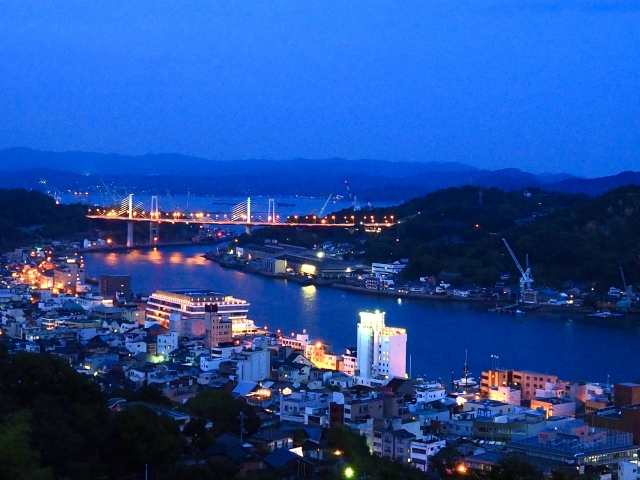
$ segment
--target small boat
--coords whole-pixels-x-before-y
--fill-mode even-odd
[[[455,379],[453,383],[459,388],[465,389],[478,386],[478,382],[474,380],[473,376],[460,379],[456,380]]]

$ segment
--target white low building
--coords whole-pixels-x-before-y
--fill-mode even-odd
[[[422,439],[411,441],[410,451],[408,459],[412,466],[413,466],[424,472],[426,472],[428,468],[428,458],[434,455],[446,446],[446,441],[434,436],[428,436]]]
[[[178,336],[177,332],[172,332],[165,334],[159,334],[157,337],[157,354],[167,356],[178,348]]]
[[[405,268],[406,264],[398,261],[390,264],[388,263],[372,263],[372,274],[397,274],[401,272]]]
[[[489,389],[488,394],[488,398],[495,401],[502,402],[517,406],[521,405],[521,390],[507,386],[494,386]]]
[[[444,399],[446,395],[446,391],[440,383],[436,382],[426,382],[416,386],[416,403],[424,403],[424,404],[436,401],[439,401]]]

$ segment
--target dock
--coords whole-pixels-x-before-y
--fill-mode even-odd
[[[497,306],[493,308],[488,309],[489,312],[495,313],[499,313],[504,314],[502,313],[511,314],[516,314],[519,306],[518,302],[514,304],[506,305],[501,307]]]

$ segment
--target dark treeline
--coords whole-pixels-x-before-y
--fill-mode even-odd
[[[87,207],[79,204],[65,205],[57,205],[55,200],[51,197],[39,192],[22,189],[4,190],[0,189],[0,246],[9,247],[40,238],[53,238],[71,236],[89,229],[89,221],[85,218]]]
[[[357,259],[380,262],[410,259],[402,275],[405,279],[414,280],[422,276],[448,274],[455,284],[474,283],[484,286],[494,285],[504,271],[511,274],[510,283],[517,284],[520,275],[502,240],[506,238],[523,266],[528,255],[537,285],[557,287],[569,280],[579,281],[603,291],[614,285],[621,286],[620,266],[624,271],[628,284],[640,281],[640,187],[634,185],[615,189],[595,198],[580,194],[566,194],[535,189],[505,192],[496,188],[487,189],[470,186],[444,189],[393,207],[357,211],[345,210],[335,213],[337,221],[354,215],[357,222],[375,220],[384,224],[384,219],[400,220],[400,224],[382,230],[380,234],[367,234],[360,228],[350,234],[345,230],[265,229],[256,231],[251,239],[242,237],[240,243],[270,239],[312,247],[328,240],[352,242]]]
[[[23,189],[0,189],[0,251],[33,243],[47,243],[53,240],[72,241],[81,241],[86,238],[111,237],[116,244],[123,245],[126,241],[126,224],[122,222],[86,218],[89,206],[80,204],[57,204],[54,198],[40,192]],[[200,228],[196,225],[173,224],[164,221],[160,227],[161,241],[172,241],[189,239],[198,234]],[[134,224],[135,238],[145,242],[149,237],[149,226],[144,221]]]

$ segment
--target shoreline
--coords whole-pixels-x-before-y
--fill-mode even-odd
[[[369,289],[337,282],[330,279],[324,279],[309,281],[298,276],[285,275],[232,267],[226,267],[205,253],[201,256],[213,263],[217,263],[219,267],[237,270],[245,274],[256,275],[273,280],[287,280],[302,286],[313,285],[320,287],[327,287],[363,295],[436,302],[442,302],[465,303],[488,308],[496,305],[495,301],[477,297],[462,297],[450,295],[428,295],[416,293],[402,293],[394,291]],[[200,243],[191,241],[167,242],[159,244],[140,244],[130,247],[123,245],[74,250],[79,253],[86,253],[90,252],[103,253],[113,251],[127,251],[142,248],[164,248],[184,246],[199,246],[216,245],[229,240],[221,239],[213,242]],[[578,307],[559,305],[540,304],[533,308],[525,309],[527,313],[569,314],[573,313],[583,316],[595,312],[593,308],[582,306]],[[500,315],[510,315],[516,313],[509,310],[502,312],[493,312]],[[626,312],[633,317],[636,312]]]
[[[329,279],[320,279],[308,280],[302,277],[283,274],[274,274],[267,272],[252,270],[235,266],[225,266],[216,258],[207,252],[202,256],[213,263],[217,263],[222,268],[227,268],[237,270],[245,274],[251,274],[275,280],[286,280],[303,286],[314,285],[318,287],[328,287],[340,290],[349,291],[357,294],[424,301],[464,303],[477,305],[479,307],[486,307],[489,311],[491,306],[496,306],[495,301],[477,297],[463,297],[451,295],[429,295],[414,293],[402,293],[394,291],[369,289],[337,282]],[[586,316],[594,311],[591,307],[579,307],[559,305],[540,304],[532,308],[523,307],[526,312],[535,313],[535,312],[557,314],[566,314],[573,313]],[[492,312],[501,315],[513,315],[514,311],[508,309],[501,312]]]
[[[97,253],[115,251],[125,251],[138,249],[155,248],[159,249],[180,246],[198,246],[215,245],[229,240],[227,239],[222,239],[211,242],[204,242],[182,241],[157,243],[149,244],[150,243],[138,244],[131,246],[121,245],[113,246],[95,247],[86,249],[68,250],[62,253],[74,252],[81,253],[90,253],[95,252]]]

